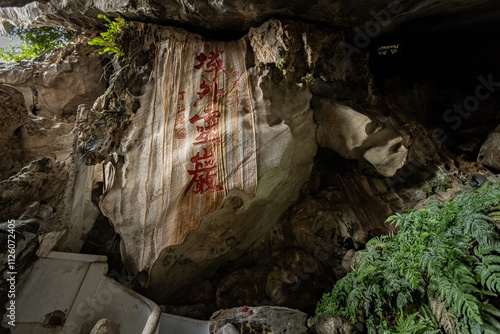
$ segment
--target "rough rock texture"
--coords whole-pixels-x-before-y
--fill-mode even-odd
[[[0,68],[0,81],[9,85],[23,94],[25,104],[30,112],[23,112],[24,121],[17,134],[17,140],[21,154],[20,159],[23,166],[34,160],[44,157],[48,157],[63,161],[69,157],[73,151],[74,136],[70,133],[74,126],[77,106],[81,104],[93,104],[97,97],[104,93],[106,82],[102,80],[103,72],[100,59],[97,54],[89,53],[89,46],[80,45],[71,46],[53,62],[28,62],[17,65],[10,65]],[[67,87],[71,87],[70,91]]]
[[[22,166],[22,161],[21,150],[19,146],[20,137],[19,128],[26,122],[27,116],[27,112],[23,97],[21,93],[13,88],[5,85],[0,85],[0,145],[3,149],[3,153],[0,158],[0,180],[6,179],[20,170]]]
[[[203,42],[198,36],[182,31],[171,31],[158,46],[158,56],[140,100],[140,107],[132,119],[131,124],[121,143],[120,158],[114,166],[114,179],[108,177],[108,188],[101,201],[101,208],[121,235],[124,260],[143,284],[158,288],[157,295],[166,297],[185,284],[188,277],[215,269],[214,264],[239,257],[246,247],[270,231],[277,219],[294,200],[310,172],[316,147],[315,128],[308,102],[312,96],[307,88],[284,79],[272,93],[270,81],[245,67],[252,61],[246,58],[251,46],[246,39],[229,43]],[[200,56],[202,54],[219,56],[221,67],[215,70]],[[180,270],[175,268],[183,262],[182,275],[166,275]],[[211,168],[210,172],[195,174],[198,168]],[[224,234],[224,242],[214,243],[210,241]],[[164,290],[165,278],[169,280],[172,291]],[[130,201],[144,203],[138,208],[129,206]],[[295,96],[295,103],[286,103],[287,96]],[[270,118],[279,119],[278,124],[268,124]],[[203,91],[209,89],[213,92],[205,97]],[[265,99],[272,94],[275,101]],[[208,236],[215,231],[218,235]],[[217,95],[212,95],[217,88]]]
[[[86,29],[99,26],[98,13],[129,18],[130,28],[118,39],[129,57],[121,62],[97,55],[98,49],[85,44],[97,31],[87,31],[71,46],[57,56],[0,68],[0,81],[23,93],[25,108],[16,92],[0,95],[8,109],[1,116],[11,120],[0,137],[9,148],[9,162],[1,166],[4,180],[0,185],[1,216],[8,220],[21,214],[34,199],[53,209],[44,227],[41,254],[53,249],[76,252],[115,249],[119,242],[124,263],[142,286],[137,289],[161,304],[170,312],[207,319],[214,311],[247,304],[288,306],[312,313],[319,297],[352,268],[357,253],[371,237],[395,231],[384,223],[386,217],[407,207],[420,207],[429,199],[447,200],[459,192],[475,188],[498,177],[498,133],[500,97],[499,36],[491,34],[499,23],[498,5],[494,0],[470,1],[314,1],[66,1],[32,1],[24,7],[8,8],[12,1],[0,1],[0,17],[6,30],[14,23],[61,24],[71,28]],[[224,323],[219,330],[230,333],[244,330],[271,331],[265,325]],[[337,325],[338,319],[322,319],[325,328]]]
[[[38,232],[42,224],[48,218],[46,208],[40,206],[40,202],[33,202],[28,208],[18,219],[10,219],[0,224],[0,243],[2,246],[0,260],[0,275],[1,279],[0,288],[0,302],[2,315],[6,309],[6,303],[9,299],[10,284],[13,277],[15,284],[21,281],[22,276],[36,259],[36,253],[39,244],[38,237]],[[8,255],[10,254],[8,244],[15,241],[15,261],[10,262],[16,264],[10,267]],[[4,328],[0,328],[0,332],[7,333]]]
[[[8,30],[12,25],[26,24],[31,21],[80,26],[92,24],[97,25],[96,17],[100,13],[111,15],[122,15],[131,19],[140,21],[146,19],[156,23],[176,22],[189,26],[200,27],[209,30],[244,30],[261,23],[270,17],[293,17],[303,20],[344,27],[364,23],[372,18],[372,11],[378,12],[387,8],[393,8],[392,13],[397,14],[393,19],[397,24],[424,16],[437,16],[438,22],[441,15],[463,11],[467,11],[478,15],[470,15],[469,22],[483,22],[491,18],[495,8],[495,1],[483,0],[472,3],[466,0],[455,0],[447,2],[428,0],[417,3],[402,0],[389,2],[380,0],[369,2],[359,0],[350,2],[318,0],[313,1],[297,0],[290,2],[277,0],[255,1],[218,1],[214,0],[194,2],[186,0],[176,1],[131,1],[127,0],[105,1],[93,1],[87,0],[78,2],[58,0],[44,1],[31,1],[27,6],[1,9],[0,14],[4,21],[3,26]],[[2,1],[2,7],[12,5],[12,1]],[[451,23],[458,21],[457,16],[451,16]]]
[[[15,64],[1,64],[0,69],[0,82],[4,83],[13,97],[17,96],[18,100],[14,101],[7,100],[2,106],[9,107],[1,116],[6,117],[17,111],[19,120],[6,122],[10,127],[17,126],[17,129],[6,128],[3,132],[7,148],[5,158],[11,157],[10,152],[15,152],[18,164],[5,164],[1,167],[12,166],[8,175],[11,179],[3,181],[0,187],[0,200],[3,204],[1,214],[3,219],[10,219],[22,213],[27,203],[35,200],[53,207],[54,213],[43,232],[44,237],[43,250],[45,254],[59,244],[60,250],[79,252],[100,211],[91,200],[92,194],[94,166],[86,167],[84,151],[79,145],[85,136],[87,119],[77,113],[77,107],[81,104],[93,104],[98,97],[105,92],[106,83],[103,63],[110,61],[98,55],[95,49],[87,44],[88,39],[84,35],[77,38],[74,43],[50,56]],[[65,238],[70,238],[68,242],[60,242]],[[10,107],[14,102],[16,107]]]
[[[32,114],[48,119],[74,121],[76,108],[81,104],[93,104],[97,97],[104,93],[106,83],[103,79],[103,68],[101,64],[102,60],[87,43],[88,39],[83,39],[81,44],[71,46],[64,50],[64,54],[59,54],[48,59],[44,62],[24,62],[18,65],[4,65],[4,68],[0,68],[0,81],[8,84],[23,93],[26,105]]]
[[[210,321],[210,334],[248,333],[263,334],[290,334],[303,334],[309,332],[306,324],[307,318],[307,314],[299,311],[281,307],[270,307],[266,306],[258,307],[241,307],[218,311],[211,316]]]
[[[315,103],[315,111],[316,119],[319,124],[318,135],[320,145],[324,146],[336,152],[345,158],[359,160],[363,159],[372,164],[380,174],[389,177],[394,175],[398,169],[404,165],[407,155],[407,150],[402,143],[403,139],[397,132],[390,128],[385,128],[373,121],[367,116],[354,110],[348,106],[322,99]]]
[[[496,169],[498,172],[500,169],[500,125],[491,133],[490,133],[487,139],[483,144],[479,152],[478,161],[482,162],[486,166]]]
[[[347,321],[335,316],[328,314],[321,314],[312,319],[309,320],[308,323],[314,333],[319,334],[355,334],[359,333],[356,327]]]
[[[60,195],[65,186],[68,179],[68,174],[62,163],[46,158],[42,158],[31,163],[27,166],[22,168],[20,172],[9,179],[0,182],[0,219],[4,220],[13,219],[13,217],[19,217],[25,210],[28,204],[34,201],[42,202],[55,207],[60,199]]]

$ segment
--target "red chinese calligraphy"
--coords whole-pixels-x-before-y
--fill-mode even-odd
[[[196,128],[199,133],[192,144],[195,146],[204,145],[211,145],[207,147],[203,147],[203,155],[199,152],[189,160],[194,164],[194,169],[188,170],[188,172],[192,177],[185,191],[185,195],[193,188],[193,194],[202,194],[206,191],[210,190],[215,191],[221,191],[225,189],[221,186],[216,184],[218,176],[218,168],[214,151],[212,151],[213,144],[222,142],[219,136],[219,121],[222,115],[218,110],[208,109],[204,109],[204,116],[196,115],[189,119],[191,125],[203,120],[203,125],[196,124]],[[212,97],[211,103],[217,105],[219,101],[219,97],[226,94],[225,88],[219,88],[220,72],[224,74],[229,74],[224,68],[224,62],[222,57],[224,50],[217,51],[219,52],[210,51],[210,57],[202,53],[195,57],[198,63],[193,66],[198,70],[204,70],[204,72],[213,74],[213,80],[206,78],[208,74],[203,74],[199,92],[197,92],[198,98],[193,107],[198,106],[198,103],[208,96]]]
[[[187,132],[185,128],[175,128],[174,131],[174,138],[177,139],[185,139],[187,136]]]
[[[214,98],[213,100],[214,104],[217,104],[218,102],[218,97],[223,95],[227,92],[223,89],[218,89],[218,85],[216,81],[215,86],[214,94]]]
[[[219,143],[220,141],[218,132],[219,126],[219,118],[221,117],[221,113],[218,111],[213,111],[212,109],[208,109],[203,112],[207,115],[203,117],[196,115],[190,119],[190,123],[193,124],[201,120],[205,122],[204,126],[197,126],[197,131],[200,133],[193,143],[194,146],[202,145],[206,145],[212,143]]]
[[[209,155],[207,148],[203,148],[203,156],[200,156],[200,152],[190,159],[190,161],[195,164],[193,170],[188,170],[188,172],[192,177],[191,181],[186,189],[184,194],[186,195],[191,189],[194,185],[193,194],[203,194],[206,190],[220,191],[224,190],[222,186],[216,184],[217,179],[218,175],[217,165],[215,163],[215,156],[212,150]]]
[[[199,133],[200,131],[200,135],[196,137],[195,142],[193,142],[193,145],[197,146],[202,145],[206,145],[212,143],[219,143],[220,141],[220,137],[219,139],[218,132],[219,124],[216,124],[212,126],[204,127],[198,126],[197,129]]]
[[[195,59],[199,61],[199,64],[194,66],[195,69],[200,69],[205,65],[205,61],[208,59],[206,55],[204,53],[200,53],[200,55],[196,56]]]
[[[184,129],[185,121],[185,114],[182,113],[178,113],[175,118],[174,134],[174,138],[179,139],[185,139],[187,136],[187,132],[185,128]]]
[[[227,72],[223,67],[224,63],[222,59],[218,58],[224,53],[224,50],[220,50],[222,51],[216,52],[210,51],[210,55],[209,60],[210,60],[207,65],[207,70],[204,71],[207,72],[215,72],[216,74],[221,71],[222,71],[227,74]]]
[[[207,109],[203,112],[208,115],[201,117],[198,115],[193,116],[190,120],[190,123],[193,124],[201,120],[203,120],[206,124],[211,125],[213,125],[219,122],[219,118],[221,117],[221,113],[218,111],[214,111],[211,109]]]
[[[203,81],[200,85],[200,89],[202,89],[202,91],[197,93],[197,94],[199,97],[197,101],[196,101],[194,105],[195,107],[197,106],[199,101],[200,101],[207,95],[211,92],[211,87],[205,83],[205,80],[203,80]]]

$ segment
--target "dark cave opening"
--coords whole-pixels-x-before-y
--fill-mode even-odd
[[[418,22],[411,26],[404,27],[392,34],[380,37],[371,44],[369,66],[374,78],[374,84],[381,94],[387,95],[413,92],[413,97],[425,102],[416,103],[412,112],[415,119],[428,127],[442,133],[443,143],[451,152],[470,161],[476,161],[481,144],[500,119],[500,94],[498,90],[500,86],[500,63],[497,56],[500,52],[500,36],[492,33],[494,24],[454,27],[428,32],[419,33]],[[380,47],[397,45],[397,53],[388,52],[384,55],[379,54]]]

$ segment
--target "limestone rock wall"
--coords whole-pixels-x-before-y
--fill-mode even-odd
[[[205,1],[175,0],[161,1],[154,0],[144,1],[116,0],[82,1],[44,0],[13,2],[9,0],[2,0],[0,4],[1,27],[7,31],[16,25],[25,25],[30,23],[64,25],[75,27],[90,26],[101,26],[103,22],[98,22],[97,15],[103,13],[112,16],[122,15],[133,20],[166,24],[174,22],[187,26],[213,30],[244,31],[249,28],[260,24],[271,17],[288,18],[292,17],[337,27],[349,27],[367,22],[373,18],[373,12],[391,9],[390,15],[398,24],[425,16],[439,15],[480,8],[468,21],[478,23],[490,18],[491,11],[495,10],[495,0],[482,0],[472,3],[466,0],[441,1],[427,0],[416,3],[404,0],[386,1],[379,0],[369,2],[358,0],[349,2],[318,0],[311,1],[303,0],[295,0],[290,3],[277,0],[253,1],[246,2],[234,1]],[[449,23],[461,22],[451,15]]]
[[[122,251],[126,262],[142,280],[143,285],[148,283],[150,269],[154,265],[152,284],[159,287],[167,272],[174,272],[178,263],[193,263],[182,270],[183,275],[170,276],[174,279],[173,286],[184,284],[188,276],[202,274],[205,265],[213,266],[213,262],[222,256],[236,257],[251,243],[261,237],[273,226],[273,222],[297,196],[310,171],[315,151],[315,128],[309,103],[311,95],[306,87],[284,82],[276,91],[263,92],[260,87],[266,85],[256,69],[248,68],[248,54],[253,52],[247,39],[226,43],[202,41],[199,36],[182,31],[172,30],[164,41],[157,44],[158,51],[148,83],[144,86],[139,108],[122,140],[120,157],[113,167],[114,179],[109,177],[107,189],[101,200],[101,207],[122,237]],[[266,105],[265,94],[283,96],[279,104]],[[277,114],[281,120],[278,124],[269,125],[267,119],[273,114]],[[285,96],[295,96],[295,103],[285,102]],[[220,235],[224,236],[222,242],[214,242]],[[193,248],[192,252],[175,246]],[[260,216],[272,216],[266,220]]]
[[[498,168],[498,87],[497,44],[467,26],[496,20],[493,1],[400,1],[385,2],[297,1],[204,2],[178,1],[68,1],[46,0],[10,9],[12,1],[0,1],[0,19],[7,30],[13,23],[62,24],[69,28],[88,29],[101,26],[96,14],[121,15],[129,19],[129,28],[120,39],[128,56],[125,62],[96,54],[100,49],[87,46],[88,37],[98,32],[86,30],[75,43],[52,57],[0,67],[0,144],[7,148],[0,158],[0,219],[16,219],[35,202],[43,209],[40,254],[53,250],[80,252],[87,244],[120,244],[122,262],[138,281],[137,288],[174,313],[207,318],[218,308],[229,308],[242,304],[291,306],[311,313],[320,295],[350,270],[356,254],[369,238],[394,230],[383,222],[387,216],[406,207],[417,207],[430,198],[445,199],[494,179]],[[479,81],[494,77],[486,88],[491,96],[469,113],[452,114],[457,100],[468,102]],[[376,23],[384,27],[361,42],[361,33]],[[462,28],[452,42],[447,41],[450,28]],[[400,45],[396,54],[380,52],[391,45]],[[459,18],[468,12],[478,14],[462,23]],[[96,237],[104,227],[112,240]],[[336,319],[323,319],[326,326],[336,326]],[[380,22],[380,15],[390,15],[389,23]],[[288,18],[266,20],[271,14]],[[172,23],[184,25],[187,29],[171,27]]]
[[[22,162],[21,149],[19,144],[20,138],[19,128],[27,121],[27,112],[23,97],[21,93],[11,87],[0,85],[0,97],[1,101],[0,108],[0,112],[2,116],[2,121],[0,124],[0,144],[4,149],[0,162],[0,179],[6,179],[20,170],[23,165]]]

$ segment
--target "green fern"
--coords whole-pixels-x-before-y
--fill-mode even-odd
[[[387,221],[401,228],[396,236],[384,236],[368,242],[352,272],[338,282],[330,294],[325,294],[318,306],[317,313],[329,312],[350,320],[354,323],[360,320],[364,322],[369,333],[500,333],[500,310],[488,303],[488,299],[500,292],[500,242],[491,217],[491,208],[500,204],[500,183],[484,186],[472,194],[460,194],[452,201],[445,203],[431,201],[422,210],[410,210],[390,216]]]
[[[98,17],[107,21],[108,23],[105,24],[107,31],[100,33],[102,38],[98,37],[95,38],[91,41],[87,43],[90,45],[101,46],[105,48],[98,54],[110,53],[111,54],[115,54],[118,59],[125,59],[125,53],[120,45],[117,40],[122,33],[124,29],[128,26],[124,18],[115,18],[113,22],[106,16],[102,14],[99,14]]]

